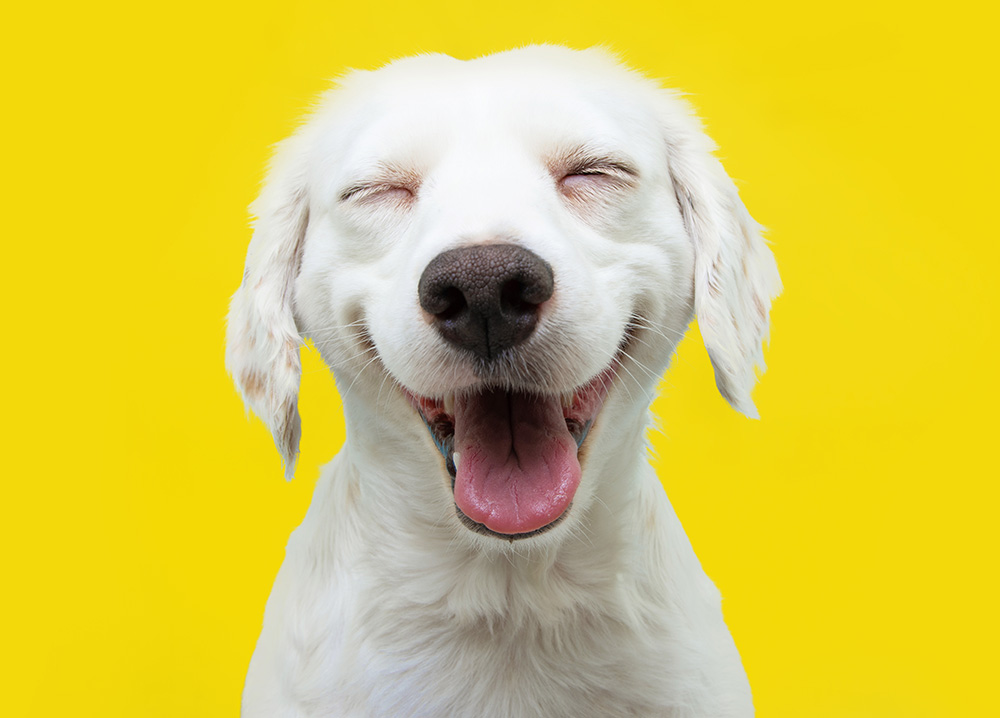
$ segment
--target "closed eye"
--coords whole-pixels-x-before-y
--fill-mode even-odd
[[[408,205],[414,201],[421,183],[421,176],[411,169],[394,164],[380,163],[373,172],[361,177],[347,186],[337,195],[339,202],[363,205],[385,203],[399,205]]]
[[[560,189],[564,192],[573,192],[591,187],[599,186],[612,180],[610,176],[601,172],[589,171],[587,172],[578,172],[569,174],[563,177],[559,182]]]
[[[587,193],[607,189],[622,189],[632,186],[638,178],[638,172],[631,164],[615,158],[607,157],[576,157],[568,159],[559,165],[556,174],[560,191],[567,195],[577,195],[583,192]]]
[[[638,174],[637,170],[625,162],[608,158],[594,158],[568,166],[564,171],[567,176],[581,175],[586,176],[636,177]]]
[[[341,192],[338,198],[340,202],[347,202],[351,201],[361,203],[387,200],[401,202],[410,202],[415,196],[415,190],[407,186],[384,183],[363,184],[352,185]]]

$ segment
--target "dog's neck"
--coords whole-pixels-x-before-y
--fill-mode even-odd
[[[399,421],[393,422],[395,437],[370,405],[352,406],[345,400],[348,421],[347,442],[319,488],[311,510],[323,511],[324,501],[350,502],[352,511],[327,514],[349,517],[345,525],[333,528],[333,545],[344,544],[367,565],[359,573],[374,577],[373,585],[380,586],[379,605],[400,610],[416,607],[440,613],[467,624],[486,622],[551,624],[569,616],[618,610],[625,571],[642,565],[638,538],[647,519],[648,502],[638,501],[639,495],[650,490],[649,480],[662,492],[646,460],[643,441],[645,412],[638,412],[602,438],[602,465],[587,465],[584,481],[600,490],[581,507],[572,507],[581,513],[549,541],[505,542],[499,538],[476,536],[456,520],[443,462],[419,421],[399,434]]]

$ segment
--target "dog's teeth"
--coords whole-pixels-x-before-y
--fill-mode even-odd
[[[457,473],[458,468],[460,464],[460,452],[453,452],[452,456],[452,460]]]
[[[444,396],[443,402],[443,406],[445,413],[450,414],[454,414],[455,398],[453,393],[449,393]]]

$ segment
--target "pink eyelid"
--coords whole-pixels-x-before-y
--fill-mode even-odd
[[[637,172],[629,167],[616,164],[596,164],[589,166],[585,166],[569,169],[558,181],[560,186],[569,190],[592,187],[599,184],[608,184],[621,186],[630,184],[637,176]]]

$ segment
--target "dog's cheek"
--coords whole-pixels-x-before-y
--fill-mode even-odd
[[[326,236],[318,233],[309,237],[303,256],[302,265],[294,287],[294,308],[297,325],[302,335],[311,339],[328,366],[339,374],[359,360],[363,360],[365,354],[363,325],[359,320],[360,312],[358,270],[339,253],[337,245]]]
[[[378,359],[393,379],[418,394],[436,396],[464,384],[470,384],[476,381],[470,367],[455,361],[443,346],[439,337],[418,304],[416,279],[403,257],[388,256],[370,270],[374,276],[369,278],[364,307],[365,322],[371,343],[377,352]],[[378,277],[393,277],[390,281]]]
[[[544,308],[536,333],[525,348],[550,367],[562,389],[581,385],[606,368],[617,350],[628,316],[628,301],[621,302],[602,272],[595,267],[569,262],[563,257],[551,262],[555,271],[556,292]]]

